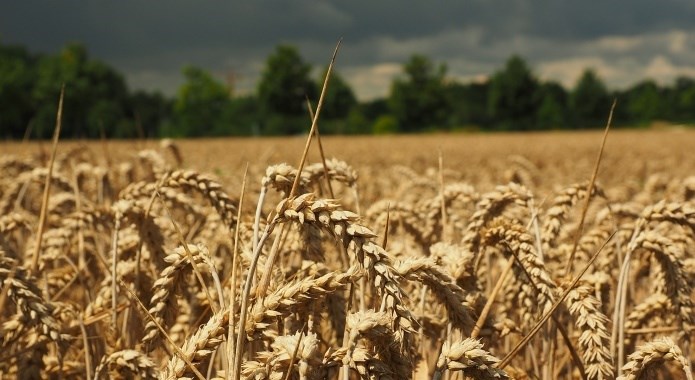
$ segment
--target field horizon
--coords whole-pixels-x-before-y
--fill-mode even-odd
[[[462,165],[477,165],[488,162],[496,162],[501,165],[511,156],[521,156],[537,163],[562,155],[566,159],[558,161],[573,168],[572,182],[587,180],[598,152],[603,130],[552,131],[447,133],[345,136],[321,136],[326,156],[351,162],[356,168],[376,161],[388,166],[401,165],[420,171],[438,166],[439,152],[442,156],[444,167],[459,171]],[[306,135],[273,137],[237,137],[168,139],[179,147],[184,158],[184,167],[222,175],[242,171],[247,163],[263,167],[284,162],[295,166],[306,141]],[[623,170],[627,159],[634,168],[636,163],[642,163],[646,172],[667,171],[675,175],[684,175],[693,161],[688,153],[695,139],[695,128],[670,127],[654,129],[613,129],[609,132],[601,173]],[[162,139],[114,140],[86,140],[60,140],[58,153],[81,147],[91,149],[96,158],[108,154],[113,159],[126,159],[143,149],[160,149]],[[18,141],[0,141],[0,153],[18,155],[50,153],[50,141],[31,140],[25,143]],[[321,158],[314,140],[307,158],[314,163]],[[599,181],[611,181],[611,177],[599,176]]]

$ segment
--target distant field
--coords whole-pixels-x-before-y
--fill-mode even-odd
[[[331,137],[322,139],[328,162],[321,162],[315,140],[302,173],[295,169],[307,137],[141,141],[60,141],[55,162],[50,197],[42,201],[50,143],[0,143],[0,324],[0,374],[21,378],[226,379],[230,369],[241,368],[234,380],[479,379],[615,379],[684,379],[693,357],[695,257],[695,130],[612,130],[595,187],[588,185],[603,134],[599,131],[538,133]],[[249,168],[243,205],[240,197],[246,164]],[[546,327],[533,329],[542,320]]]
[[[480,177],[479,169],[491,166],[501,168],[511,165],[514,156],[523,156],[536,165],[546,178],[545,184],[550,185],[556,179],[557,185],[587,179],[601,142],[602,131],[584,131],[580,132],[554,132],[483,134],[451,134],[338,137],[327,136],[322,139],[326,155],[350,162],[357,169],[376,164],[383,167],[403,165],[418,171],[437,167],[440,151],[445,168],[460,172],[462,176],[470,175],[474,179]],[[600,180],[611,184],[622,179],[629,171],[631,175],[662,172],[672,175],[695,174],[695,129],[668,129],[664,130],[614,130],[609,133]],[[305,136],[270,138],[229,138],[186,140],[175,140],[183,154],[184,166],[214,173],[228,180],[236,178],[247,162],[254,168],[262,170],[268,165],[285,162],[295,166],[306,141]],[[115,159],[126,158],[145,148],[159,149],[159,141],[108,141],[105,148],[101,141],[61,141],[59,153],[84,144],[96,158],[103,158],[105,151]],[[0,142],[0,154],[29,154],[50,150],[50,144]],[[310,160],[315,161],[319,158],[315,141],[310,151]]]

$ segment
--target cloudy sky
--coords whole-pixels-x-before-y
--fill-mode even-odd
[[[131,87],[160,90],[171,95],[182,82],[181,69],[186,63],[203,67],[225,81],[233,72],[240,91],[250,91],[254,88],[266,58],[279,43],[296,44],[304,58],[318,68],[327,65],[338,38],[344,38],[336,68],[363,100],[385,95],[393,76],[398,74],[402,64],[413,53],[425,54],[435,61],[447,63],[451,79],[481,80],[498,69],[511,54],[516,53],[526,58],[538,76],[571,86],[585,67],[593,67],[612,88],[623,88],[646,77],[668,84],[678,75],[695,76],[695,0],[606,0],[602,1],[556,0],[470,0],[412,1],[408,0],[292,1],[155,0],[83,1],[70,0],[52,1],[0,1],[0,43],[24,43],[32,52],[57,52],[66,42],[79,41],[86,45],[92,57],[106,61],[124,73]]]

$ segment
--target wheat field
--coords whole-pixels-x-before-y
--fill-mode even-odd
[[[301,379],[692,379],[693,288],[695,273],[695,130],[610,131],[595,182],[590,181],[601,143],[600,132],[444,135],[322,138],[323,158],[314,139],[305,165],[298,171],[306,138],[59,142],[54,160],[50,143],[0,143],[0,379]]]

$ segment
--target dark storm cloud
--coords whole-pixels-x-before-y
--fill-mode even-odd
[[[338,38],[345,38],[338,65],[363,97],[385,94],[391,78],[411,53],[423,53],[435,60],[448,62],[452,77],[474,78],[493,72],[513,52],[526,57],[541,76],[571,83],[585,65],[594,66],[613,85],[624,85],[647,74],[666,80],[679,73],[689,73],[694,66],[695,2],[680,0],[655,2],[651,0],[591,2],[560,0],[431,1],[270,1],[240,2],[204,0],[142,1],[46,1],[28,0],[0,2],[0,42],[26,44],[32,51],[55,52],[68,41],[83,41],[93,56],[109,62],[124,72],[132,86],[163,89],[170,93],[180,82],[180,68],[186,64],[199,65],[221,76],[232,70],[240,75],[242,88],[252,89],[266,57],[278,43],[296,44],[309,62],[322,66],[327,62]]]

